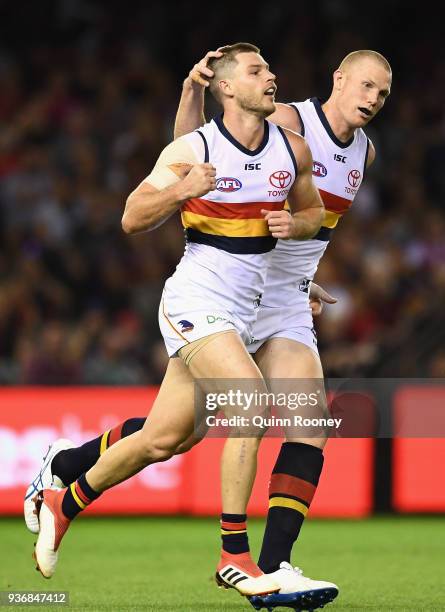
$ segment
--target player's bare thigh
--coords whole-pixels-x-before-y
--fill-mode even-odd
[[[302,379],[309,381],[313,380],[316,387],[321,387],[323,382],[323,370],[319,356],[307,346],[301,343],[284,338],[273,338],[263,344],[254,356],[255,361],[259,367],[265,379],[270,380],[283,378]],[[295,437],[291,434],[286,437],[287,441],[294,442],[301,442],[323,448],[326,442],[326,438],[317,438]]]
[[[194,354],[188,365],[190,372],[204,393],[228,393],[239,389],[243,392],[252,393],[263,393],[267,391],[261,372],[247,351],[239,335],[234,331],[230,331],[220,334],[216,334]],[[244,412],[241,404],[221,406],[226,416],[240,415],[252,417],[268,407],[252,406],[248,415]],[[240,428],[240,434],[246,433],[249,437],[253,433]]]
[[[207,342],[195,353],[189,363],[190,372],[194,379],[216,378],[231,378],[235,379],[250,378],[262,378],[261,372],[247,351],[239,335],[236,331],[229,330],[206,337]],[[201,341],[197,341],[191,344],[197,344]]]
[[[259,385],[263,391],[262,377],[258,368],[246,350],[244,345],[236,331],[216,335],[195,352],[187,367],[181,358],[170,358],[167,370],[149,416],[141,432],[142,436],[149,446],[155,445],[158,450],[166,450],[166,459],[170,451],[177,449],[183,452],[205,435],[205,431],[195,432],[197,411],[201,411],[202,407],[196,403],[196,388],[195,378],[207,381],[204,392],[213,392],[212,381],[216,381],[218,391],[224,390],[222,381],[226,380],[229,386],[233,386],[233,381],[237,379],[254,379],[255,388]],[[181,448],[181,444],[186,448]]]

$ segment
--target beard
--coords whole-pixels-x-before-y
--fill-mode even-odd
[[[275,112],[276,108],[274,101],[271,99],[269,100],[263,96],[259,99],[252,96],[244,96],[237,99],[241,109],[252,114],[254,114],[262,118],[265,118]]]

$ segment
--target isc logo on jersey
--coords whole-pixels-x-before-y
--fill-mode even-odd
[[[216,190],[223,192],[233,192],[238,190],[242,188],[242,182],[236,178],[230,177],[221,177],[216,180]]]
[[[320,177],[325,177],[327,174],[327,170],[325,166],[320,162],[314,160],[313,163],[313,170],[312,172],[313,176]]]

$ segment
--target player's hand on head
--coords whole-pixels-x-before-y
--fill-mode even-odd
[[[287,239],[291,239],[294,232],[295,221],[287,210],[273,211],[262,209],[261,212],[268,224],[269,230],[271,234],[274,238]]]
[[[199,86],[204,87],[209,87],[210,81],[214,74],[212,70],[208,66],[208,61],[212,58],[216,58],[221,57],[222,53],[217,50],[215,51],[209,51],[198,63],[194,65],[192,69],[189,73],[189,78],[192,83]]]
[[[184,185],[186,199],[200,197],[205,194],[216,189],[216,169],[211,163],[203,163],[201,164],[194,165],[188,174],[183,180],[183,187]]]
[[[331,304],[335,304],[337,301],[337,299],[331,295],[325,290],[317,284],[312,282],[310,286],[309,302],[312,314],[312,316],[319,316],[322,312],[324,303]]]

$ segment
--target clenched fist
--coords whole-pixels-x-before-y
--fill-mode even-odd
[[[186,177],[182,180],[182,187],[184,191],[184,199],[196,198],[216,189],[216,169],[212,164],[208,163],[194,165]]]
[[[274,238],[287,239],[291,239],[295,233],[295,221],[291,214],[287,210],[275,211],[271,211],[262,209],[261,212],[268,224],[269,230],[271,234]]]

